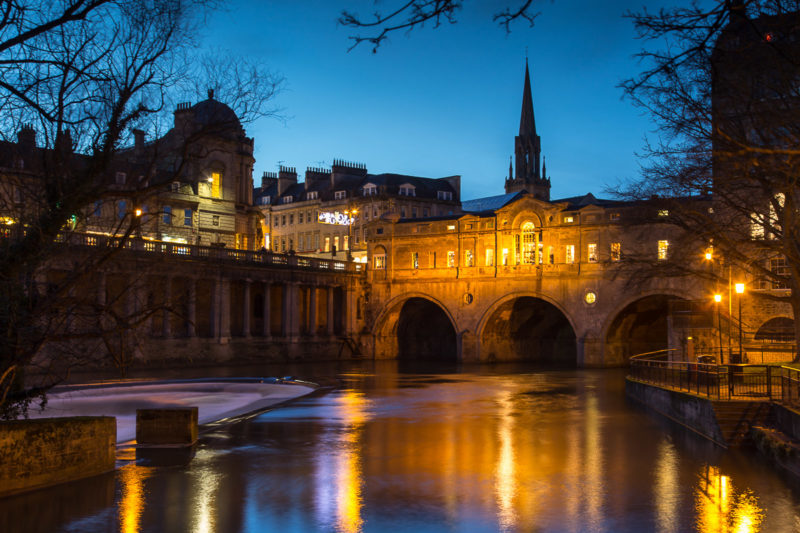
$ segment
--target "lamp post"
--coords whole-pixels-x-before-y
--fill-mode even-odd
[[[743,362],[742,343],[743,345],[742,339],[743,335],[742,334],[741,307],[742,296],[745,290],[745,283],[735,283],[735,291],[738,296],[738,315],[739,337],[739,352],[740,362]]]
[[[724,364],[722,341],[721,322],[720,309],[719,305],[723,296],[717,292],[714,296],[714,300],[717,314],[718,328],[719,347],[720,359],[719,364]]]

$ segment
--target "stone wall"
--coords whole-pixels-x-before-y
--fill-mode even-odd
[[[0,423],[0,497],[38,488],[96,475],[113,470],[115,465],[116,420],[112,417],[75,417],[4,422]]]
[[[713,406],[709,400],[680,392],[663,389],[626,378],[626,395],[643,404],[657,412],[717,443],[724,446],[725,440],[720,429]]]

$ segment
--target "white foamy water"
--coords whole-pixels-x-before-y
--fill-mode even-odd
[[[135,439],[136,409],[149,408],[163,408],[198,407],[198,423],[204,424],[266,408],[281,402],[309,394],[315,389],[303,385],[268,383],[249,381],[202,381],[163,382],[145,382],[133,384],[117,384],[84,388],[55,389],[49,393],[46,408],[42,411],[32,405],[29,414],[29,418],[41,418],[79,416],[114,416],[117,420],[117,443]]]

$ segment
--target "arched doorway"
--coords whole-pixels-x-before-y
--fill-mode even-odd
[[[481,336],[481,352],[487,361],[529,361],[551,366],[576,366],[577,358],[576,335],[568,319],[559,309],[549,302],[533,297],[519,297],[504,302],[492,311],[483,328]]]
[[[398,358],[408,360],[423,360],[456,361],[458,356],[455,330],[447,314],[435,303],[424,298],[414,297],[405,301],[400,311],[397,326]]]
[[[614,319],[609,328],[606,336],[605,357],[606,364],[624,364],[633,355],[661,350],[666,350],[669,346],[669,330],[668,319],[670,312],[670,302],[681,299],[668,295],[652,295],[637,300],[627,305]]]

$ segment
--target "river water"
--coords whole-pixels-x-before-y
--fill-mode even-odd
[[[388,364],[338,369],[341,387],[204,433],[191,461],[177,456],[122,457],[117,472],[0,501],[0,532],[235,532],[376,531],[709,532],[800,531],[800,489],[752,451],[724,451],[696,435],[644,411],[624,397],[624,372],[616,370],[538,370],[530,368],[404,369]]]

